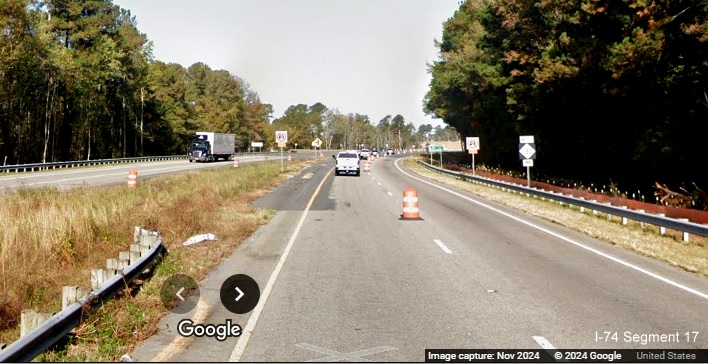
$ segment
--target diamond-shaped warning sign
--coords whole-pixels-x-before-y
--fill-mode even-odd
[[[535,159],[536,155],[535,144],[533,143],[526,143],[522,144],[519,144],[519,147],[520,159]]]

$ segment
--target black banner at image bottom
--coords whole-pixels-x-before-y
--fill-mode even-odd
[[[677,363],[703,363],[708,362],[708,349],[600,349],[596,350],[588,349],[554,349],[550,350],[536,349],[425,349],[425,362],[438,363],[572,363],[660,363],[668,362]]]

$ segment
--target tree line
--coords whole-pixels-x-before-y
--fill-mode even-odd
[[[443,37],[438,43],[439,59],[428,66],[433,77],[424,102],[425,111],[439,118],[465,136],[480,136],[480,159],[483,163],[508,169],[520,169],[518,135],[535,135],[538,156],[533,169],[534,173],[598,183],[616,183],[635,188],[650,188],[655,181],[690,187],[708,187],[703,139],[708,128],[708,94],[706,89],[708,70],[708,2],[692,0],[567,0],[551,1],[513,0],[467,0],[443,26]]]
[[[109,0],[3,0],[0,9],[0,155],[3,164],[11,164],[185,153],[189,141],[197,130],[237,133],[243,147],[251,140],[263,140],[273,107],[261,102],[258,95],[245,81],[223,70],[213,70],[203,63],[197,63],[187,68],[153,59],[150,41],[137,29],[135,17]]]
[[[401,115],[388,116],[373,126],[367,115],[342,113],[318,103],[314,105],[291,105],[282,116],[273,120],[273,107],[263,102],[247,81],[224,70],[215,70],[200,62],[187,67],[154,59],[151,41],[138,29],[136,19],[129,11],[113,4],[111,0],[3,0],[0,10],[0,156],[3,164],[15,164],[187,153],[190,141],[197,130],[202,130],[237,134],[237,150],[248,150],[252,141],[262,141],[267,148],[275,146],[274,131],[283,128],[290,131],[290,146],[309,147],[315,138],[321,137],[327,148],[384,147],[409,148],[432,139],[456,140],[460,138],[454,128],[422,125],[418,130]]]
[[[374,148],[381,149],[385,148],[406,149],[420,148],[430,141],[439,140],[460,141],[458,132],[449,126],[443,127],[424,124],[416,128],[414,124],[406,120],[404,116],[398,114],[394,116],[387,115],[375,124],[370,119],[367,115],[356,113],[342,113],[336,109],[331,109],[319,102],[312,105],[299,104],[290,106],[285,112],[283,116],[275,119],[272,124],[273,130],[288,130],[288,141],[289,147],[310,148],[312,141],[319,137],[322,142],[322,148],[331,149],[349,149]]]

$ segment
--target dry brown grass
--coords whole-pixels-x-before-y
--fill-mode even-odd
[[[114,361],[139,342],[155,332],[160,318],[166,313],[159,301],[159,286],[173,272],[189,274],[199,281],[216,265],[232,253],[235,247],[274,215],[273,211],[251,209],[250,202],[276,186],[291,174],[303,169],[317,160],[288,162],[286,172],[281,175],[279,162],[244,165],[238,168],[221,168],[170,176],[139,182],[139,188],[131,191],[123,186],[98,189],[80,189],[63,192],[49,189],[27,190],[5,196],[0,208],[0,280],[3,294],[0,298],[0,342],[13,342],[19,335],[18,323],[20,310],[30,308],[56,312],[60,309],[61,287],[65,285],[89,286],[90,268],[104,266],[106,258],[117,257],[119,251],[126,250],[131,240],[134,226],[160,231],[170,252],[156,270],[152,279],[144,283],[139,293],[131,299],[112,300],[76,331],[75,343],[66,352],[45,354],[40,360]],[[220,240],[186,247],[181,243],[191,236],[200,233],[215,233]]]
[[[659,234],[659,227],[630,221],[627,226],[622,225],[620,217],[610,216],[611,221],[607,221],[607,215],[600,213],[593,215],[591,211],[587,209],[581,213],[578,207],[561,206],[556,202],[545,201],[516,193],[506,192],[494,188],[468,182],[446,175],[431,171],[409,159],[405,165],[414,172],[433,180],[447,184],[483,197],[489,200],[500,203],[565,226],[588,235],[592,237],[665,262],[688,271],[698,273],[704,276],[708,276],[708,239],[697,236],[691,236],[689,243],[683,243],[681,233],[667,229],[667,234],[663,236]]]

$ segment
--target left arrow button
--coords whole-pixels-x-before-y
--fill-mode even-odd
[[[174,313],[181,314],[187,313],[195,307],[199,300],[200,292],[198,284],[190,276],[183,274],[175,274],[166,279],[161,286],[160,293],[160,299],[165,308]]]

